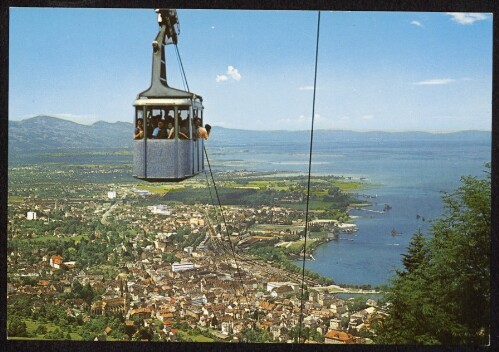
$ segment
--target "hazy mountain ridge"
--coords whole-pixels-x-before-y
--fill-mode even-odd
[[[39,116],[19,121],[9,121],[9,158],[30,154],[78,150],[86,151],[91,150],[106,150],[131,149],[132,145],[133,124],[129,122],[119,122],[111,123],[99,121],[91,125],[84,125],[51,116]],[[361,132],[341,130],[314,130],[314,141],[361,142],[371,141],[376,144],[385,141],[415,142],[422,141],[490,141],[492,132],[478,131],[466,131],[450,133],[408,132],[384,132],[380,131],[366,132]],[[247,145],[258,144],[271,146],[296,141],[304,143],[310,141],[310,131],[263,131],[231,129],[214,126],[210,142],[214,146]]]
[[[110,123],[100,121],[90,125],[84,125],[58,118],[49,116],[39,116],[20,121],[9,121],[9,154],[29,152],[36,152],[61,151],[67,149],[98,150],[107,149],[125,149],[131,147],[131,138],[133,131],[133,127],[131,123],[122,122]]]
[[[481,131],[464,131],[448,133],[434,133],[418,131],[398,132],[373,131],[367,132],[363,132],[343,130],[314,130],[314,141],[319,142],[325,142],[329,141],[340,142],[365,142],[370,141],[374,143],[381,143],[385,141],[396,142],[455,141],[478,141],[482,142],[491,140],[491,132]],[[214,127],[211,138],[216,146],[231,145],[247,145],[256,144],[273,145],[294,142],[292,141],[309,143],[310,139],[310,131],[252,131]]]

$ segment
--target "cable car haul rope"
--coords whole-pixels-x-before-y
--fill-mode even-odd
[[[153,54],[151,84],[148,89],[138,94],[134,104],[135,110],[135,122],[133,176],[147,182],[178,182],[204,172],[212,204],[216,208],[204,162],[205,157],[207,163],[228,243],[228,249],[223,240],[217,248],[233,259],[246,304],[249,303],[237,255],[231,239],[207,152],[202,138],[198,138],[198,129],[203,126],[203,112],[202,97],[190,91],[178,48],[179,23],[176,10],[168,9],[157,9],[159,32],[152,44]],[[305,342],[303,334],[303,320],[305,289],[305,264],[307,248],[310,189],[313,142],[319,39],[320,25],[320,10],[317,19],[317,28],[313,95],[309,155],[303,255],[302,260],[300,300],[299,331],[298,342]],[[166,66],[166,48],[167,44],[174,44],[178,62],[185,91],[168,86]],[[254,264],[259,263],[239,254],[239,260]],[[238,291],[232,282],[235,298]],[[209,223],[210,231],[213,231],[213,226]]]
[[[302,263],[302,277],[301,294],[300,317],[300,341],[302,337],[303,325],[304,292],[305,264],[306,257],[307,243],[308,228],[309,208],[310,190],[311,170],[312,160],[314,123],[316,94],[317,70],[319,41],[320,25],[320,12],[319,10],[317,21],[316,47],[315,56],[314,81],[313,94],[312,109],[311,124],[310,141],[309,152],[308,175],[307,187],[305,228],[304,235],[304,245]]]

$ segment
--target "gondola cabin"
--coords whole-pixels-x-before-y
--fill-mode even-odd
[[[135,126],[133,146],[133,176],[139,179],[152,182],[178,182],[204,171],[203,144],[203,139],[197,137],[197,127],[203,126],[203,111],[202,98],[194,93],[173,88],[168,86],[166,76],[165,45],[172,43],[176,44],[178,19],[175,10],[156,10],[158,14],[159,32],[153,43],[153,57],[151,86],[145,91],[138,94],[134,103],[135,111]]]

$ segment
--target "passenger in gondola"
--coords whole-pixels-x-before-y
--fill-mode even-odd
[[[190,139],[189,134],[189,117],[185,118],[187,119],[181,121],[180,125],[179,136],[180,139]]]
[[[166,139],[168,136],[167,130],[165,126],[165,122],[162,120],[161,119],[158,123],[158,127],[155,128],[152,134],[152,138],[155,139]]]
[[[166,130],[167,134],[167,138],[169,138],[170,134],[174,127],[173,124],[173,120],[174,119],[170,120],[169,121],[167,117],[166,123],[167,125]]]
[[[196,140],[198,138],[199,134],[199,129],[201,126],[201,119],[199,117],[195,117],[193,120],[193,138]]]
[[[147,122],[147,138],[153,138],[153,134],[154,130],[158,127],[158,120],[159,116],[156,115],[154,116],[149,115]]]
[[[137,127],[135,128],[134,139],[142,139],[144,136],[143,123],[143,119],[138,119],[137,122]]]
[[[189,139],[189,135],[188,126],[186,126],[186,122],[188,122],[188,120],[183,120],[179,122],[179,129],[178,138],[184,140]],[[175,137],[175,130],[176,129],[172,128],[168,136],[168,139],[174,139]]]

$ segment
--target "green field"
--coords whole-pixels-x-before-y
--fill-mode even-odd
[[[252,187],[260,189],[265,189],[269,188],[273,190],[286,191],[288,191],[290,186],[293,184],[288,181],[284,180],[285,181],[279,180],[280,181],[270,180],[253,180],[248,182],[248,187]]]
[[[349,181],[333,181],[333,185],[339,187],[341,191],[356,191],[364,189],[365,189],[369,186],[366,183]]]
[[[32,319],[25,319],[26,327],[28,332],[37,336],[29,338],[23,337],[14,337],[9,339],[22,340],[48,340],[44,336],[44,334],[40,335],[35,333],[36,329],[41,325],[47,329],[47,332],[52,332],[57,328],[61,328],[51,323],[46,323],[30,320]],[[76,332],[70,332],[71,340],[82,340],[82,337]],[[63,334],[66,335],[66,333]]]
[[[8,196],[8,201],[9,205],[11,203],[19,203],[23,202],[24,198],[23,197],[15,196]]]
[[[75,241],[75,243],[78,243],[84,238],[88,240],[88,235],[78,235],[74,237],[66,237],[68,236],[61,237],[54,237],[56,236],[50,235],[44,235],[42,236],[38,236],[30,239],[31,242],[40,243],[44,243],[53,242],[55,238],[59,241],[67,242],[71,241]]]
[[[39,156],[44,157],[54,157],[75,156],[81,156],[102,155],[131,155],[133,154],[131,150],[120,150],[118,151],[97,151],[75,152],[59,152],[47,153],[39,154]]]
[[[139,189],[148,191],[152,194],[158,195],[162,195],[168,193],[169,191],[181,189],[185,187],[185,185],[181,184],[157,184],[159,185],[151,184],[140,184],[142,185],[136,187]]]
[[[192,331],[187,332],[180,330],[179,329],[178,334],[181,338],[185,340],[188,339],[192,341],[193,342],[214,342],[216,341],[212,338],[210,338],[200,334],[193,334]]]
[[[301,249],[302,250],[305,243],[305,241],[303,240],[297,240],[299,241],[295,241],[288,246],[286,246],[291,252],[300,253]]]
[[[252,226],[251,226],[250,230],[253,231],[267,232],[276,231],[284,231],[288,229],[292,231],[300,231],[304,229],[304,225],[288,225],[268,224],[256,224]]]

